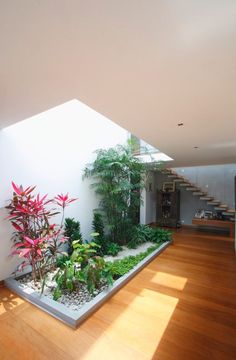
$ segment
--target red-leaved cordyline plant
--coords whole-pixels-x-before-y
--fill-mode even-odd
[[[46,195],[42,197],[33,194],[35,187],[27,187],[25,190],[22,186],[18,186],[12,181],[13,193],[13,197],[6,209],[10,212],[8,217],[15,231],[12,238],[14,242],[12,254],[16,254],[25,259],[19,266],[18,270],[22,270],[26,265],[31,265],[32,269],[32,276],[35,282],[39,277],[42,281],[46,268],[55,265],[56,256],[60,251],[60,247],[63,242],[67,240],[63,235],[63,228],[65,207],[77,199],[69,199],[68,194],[64,195],[57,195],[55,198],[48,200]],[[52,217],[61,213],[61,225],[50,223]],[[49,204],[55,204],[60,207],[61,211],[55,211],[55,209],[48,208]]]

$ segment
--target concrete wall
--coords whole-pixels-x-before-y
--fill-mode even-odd
[[[235,206],[234,197],[234,177],[236,174],[236,164],[227,164],[225,165],[219,165],[203,166],[193,167],[175,168],[174,170],[178,173],[187,178],[211,196],[219,200],[223,203],[228,205],[233,210]],[[192,218],[194,214],[194,210],[197,209],[214,210],[213,206],[207,206],[206,202],[199,200],[199,197],[192,196],[192,194],[182,189],[181,192],[181,207],[180,211],[181,215],[181,220],[186,224],[191,224]]]
[[[37,185],[37,189],[42,194],[48,194],[49,198],[59,193],[68,193],[73,197],[78,197],[78,201],[66,209],[66,216],[78,218],[81,223],[81,229],[84,237],[88,238],[91,232],[92,212],[98,205],[98,201],[90,187],[88,180],[82,181],[82,175],[85,165],[93,161],[95,157],[94,150],[101,148],[107,148],[115,145],[125,143],[128,137],[128,132],[80,102],[73,100],[15,125],[4,129],[0,133],[0,166],[1,170],[0,187],[0,242],[1,246],[0,257],[0,280],[6,278],[15,268],[16,260],[8,257],[11,245],[10,239],[12,230],[8,221],[4,219],[6,213],[4,208],[12,194],[11,184],[12,180],[25,186],[32,185]]]
[[[203,191],[208,191],[209,195],[214,197],[229,205],[230,208],[234,209],[235,205],[234,198],[234,176],[236,176],[236,164],[228,164],[224,165],[217,165],[205,166],[191,167],[175,168],[174,170],[183,176],[187,177],[192,182],[201,187]]]

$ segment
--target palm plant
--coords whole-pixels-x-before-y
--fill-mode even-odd
[[[87,166],[84,172],[84,177],[96,180],[91,186],[100,197],[100,207],[104,215],[105,223],[111,236],[111,240],[122,245],[126,243],[127,239],[127,230],[131,224],[137,222],[137,215],[141,202],[141,197],[140,193],[145,184],[144,175],[146,172],[146,165],[133,155],[133,150],[132,145],[117,145],[116,147],[105,150],[101,149],[97,151],[97,157],[94,163]]]

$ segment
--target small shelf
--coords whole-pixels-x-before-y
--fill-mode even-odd
[[[161,191],[157,191],[157,212],[156,221],[158,225],[162,226],[173,227],[177,227],[179,223],[180,207],[180,192],[179,190],[171,191],[165,191],[159,190]]]

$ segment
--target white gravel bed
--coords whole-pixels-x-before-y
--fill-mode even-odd
[[[62,296],[56,301],[63,304],[71,310],[79,310],[84,305],[89,302],[101,292],[106,289],[108,285],[104,284],[105,285],[101,284],[101,287],[92,294],[90,294],[85,284],[80,284],[76,291],[71,292],[64,290]],[[126,257],[132,255],[134,256],[138,254],[146,251],[149,247],[155,244],[148,242],[141,245],[135,249],[130,249],[124,246],[117,256],[104,256],[105,261],[112,261]],[[44,290],[43,295],[48,298],[53,300],[53,293],[57,285],[53,277],[58,270],[57,269],[47,274],[47,279]],[[41,292],[41,286],[40,282],[34,283],[31,274],[28,274],[18,279],[18,281],[24,289],[28,288],[32,289],[40,294]]]
[[[76,311],[83,307],[83,305],[89,302],[96,296],[101,292],[106,289],[108,285],[107,284],[103,285],[102,283],[100,288],[95,290],[93,294],[90,294],[85,284],[80,284],[76,291],[70,292],[66,290],[63,291],[63,295],[58,299],[56,301],[63,304],[71,310]],[[37,281],[35,285],[31,275],[29,274],[17,280],[21,284],[24,289],[29,288],[34,290],[40,294],[41,292],[41,283]],[[52,279],[54,275],[57,270],[47,274],[49,275],[44,289],[43,296],[53,300],[53,293],[56,286],[56,282]]]
[[[124,245],[123,248],[116,256],[104,256],[104,260],[113,262],[114,260],[118,260],[128,256],[134,256],[146,251],[149,247],[154,246],[155,244],[151,242],[148,242],[141,244],[138,248],[134,249],[130,249]]]

